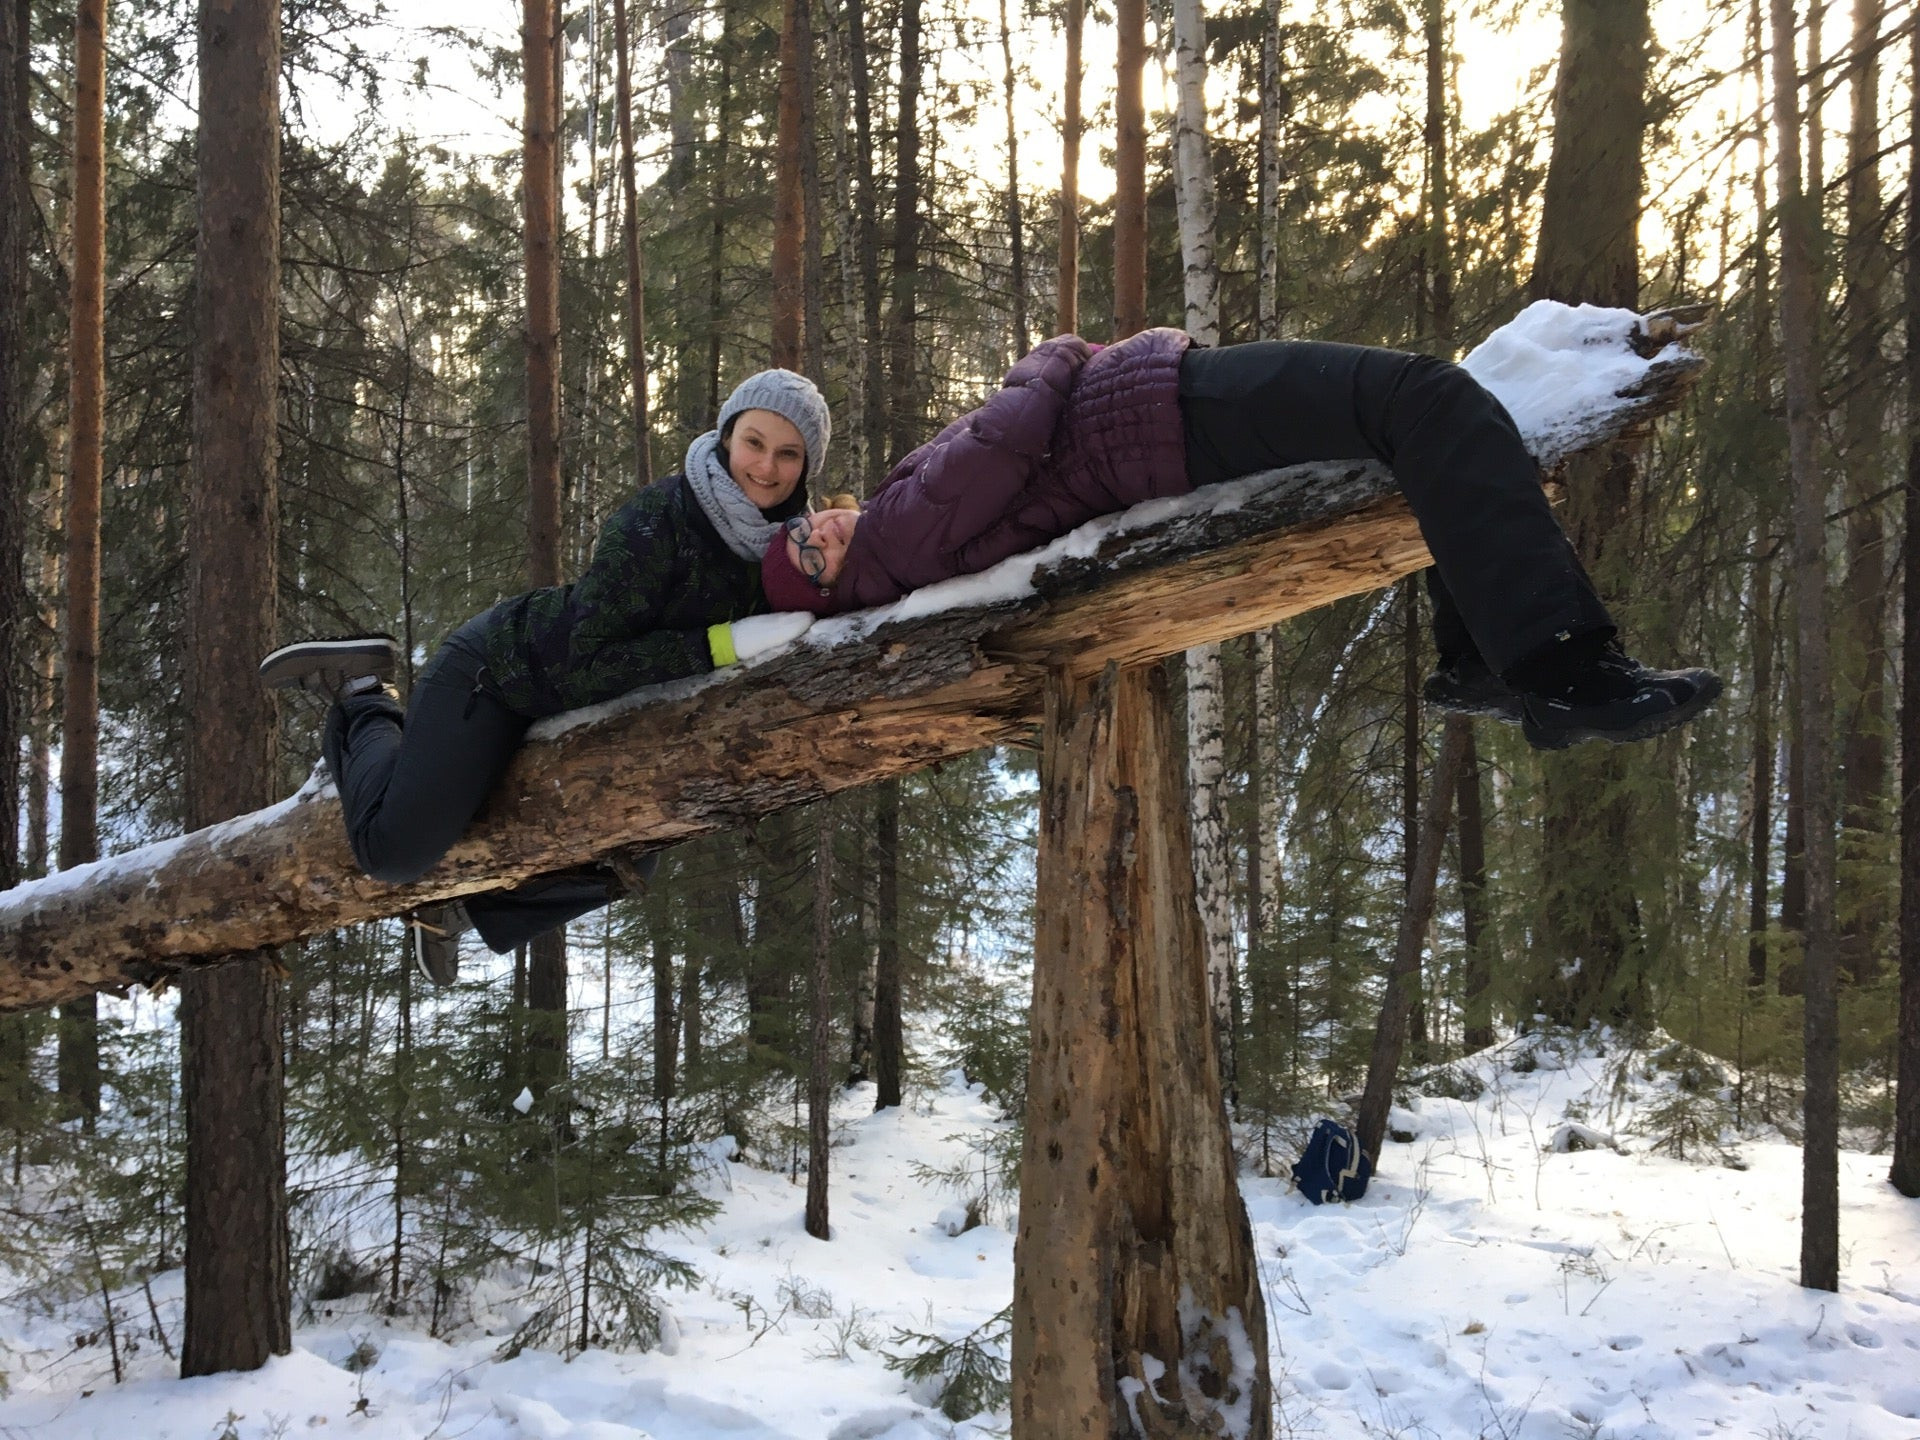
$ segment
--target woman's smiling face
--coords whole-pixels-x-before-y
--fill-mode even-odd
[[[805,443],[798,428],[781,415],[763,409],[747,409],[735,417],[726,443],[729,473],[737,485],[760,510],[775,509],[792,496],[804,472],[806,460]]]

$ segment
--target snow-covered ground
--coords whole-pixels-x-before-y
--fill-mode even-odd
[[[1829,1296],[1797,1287],[1799,1151],[1777,1140],[1740,1143],[1745,1170],[1657,1156],[1636,1128],[1671,1088],[1620,1057],[1517,1042],[1502,1055],[1457,1068],[1488,1087],[1470,1101],[1424,1096],[1394,1121],[1413,1140],[1389,1145],[1384,1172],[1360,1204],[1316,1209],[1281,1182],[1249,1178],[1244,1187],[1266,1276],[1279,1435],[1648,1440],[1724,1434],[1782,1440],[1909,1440],[1920,1435],[1920,1206],[1887,1187],[1885,1157],[1842,1154],[1842,1292]],[[781,1175],[723,1163],[708,1182],[724,1207],[707,1228],[672,1245],[702,1273],[700,1289],[669,1295],[676,1337],[654,1353],[493,1358],[498,1340],[475,1332],[447,1344],[346,1305],[297,1330],[295,1352],[258,1373],[181,1382],[152,1344],[135,1357],[129,1383],[113,1385],[103,1345],[74,1349],[78,1318],[0,1311],[0,1365],[12,1387],[0,1410],[5,1440],[260,1440],[312,1434],[391,1440],[919,1440],[1005,1432],[1005,1414],[950,1423],[883,1364],[896,1329],[959,1336],[995,1314],[1011,1294],[1012,1236],[993,1224],[949,1235],[955,1196],[913,1177],[915,1163],[952,1167],[993,1120],[993,1107],[957,1080],[909,1109],[872,1116],[870,1090],[846,1095],[833,1179],[833,1241],[812,1241],[801,1228],[803,1190]],[[1568,1119],[1618,1138],[1622,1149],[1554,1150],[1554,1137]],[[179,1277],[155,1282],[162,1313],[177,1316]],[[1510,1062],[1524,1049],[1535,1067],[1520,1074]]]

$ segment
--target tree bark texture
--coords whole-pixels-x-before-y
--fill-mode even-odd
[[[1564,0],[1562,45],[1554,101],[1554,137],[1531,292],[1534,297],[1635,308],[1639,289],[1638,229],[1644,185],[1643,146],[1650,33],[1646,0]],[[1545,810],[1540,828],[1545,886],[1531,1009],[1576,1026],[1592,1019],[1644,1020],[1651,995],[1634,958],[1638,903],[1623,863],[1636,823],[1628,773],[1634,758],[1613,747],[1589,746],[1544,758]],[[1621,594],[1629,587],[1637,529],[1633,516],[1635,462],[1629,446],[1583,458],[1572,471],[1564,524],[1603,596]]]
[[[1902,607],[1902,686],[1900,727],[1900,980],[1896,1104],[1890,1179],[1895,1188],[1908,1197],[1920,1197],[1920,109],[1910,116],[1905,286],[1906,380],[1908,404]],[[1920,26],[1910,30],[1911,63],[1920,68]]]
[[[817,1239],[830,1239],[829,1198],[831,1110],[834,1089],[831,1053],[833,995],[831,914],[834,884],[833,861],[834,822],[831,803],[816,807],[813,882],[812,969],[810,991],[810,1039],[808,1055],[808,1175],[804,1219],[805,1232]]]
[[[1428,285],[1429,309],[1436,352],[1450,355],[1454,344],[1453,265],[1451,251],[1451,200],[1445,0],[1424,0],[1422,16],[1426,56],[1426,111],[1423,135],[1427,166],[1425,265]]]
[[[1216,644],[1191,649],[1186,656],[1188,786],[1197,899],[1205,944],[1209,993],[1224,1078],[1231,1089],[1234,962],[1230,867],[1222,793],[1225,775],[1224,680],[1220,647]],[[1215,195],[1206,124],[1205,87],[1205,23],[1200,0],[1175,0],[1173,10],[1178,96],[1174,142],[1178,221],[1182,256],[1186,330],[1199,345],[1217,345],[1220,333],[1219,275],[1214,253]]]
[[[1838,1111],[1837,962],[1834,917],[1835,822],[1830,663],[1825,607],[1827,572],[1825,489],[1817,448],[1820,418],[1812,341],[1817,302],[1812,265],[1812,197],[1803,194],[1793,0],[1772,0],[1781,246],[1781,319],[1786,375],[1786,402],[1792,473],[1792,578],[1799,649],[1799,701],[1806,836],[1804,862],[1807,905],[1802,956],[1805,1064],[1801,1284],[1829,1291],[1838,1289]]]
[[[188,824],[201,827],[252,811],[272,799],[275,721],[272,697],[257,684],[253,666],[274,640],[279,272],[279,5],[203,0],[199,17],[199,111],[192,480],[187,559],[188,635],[185,692],[189,719],[186,788]],[[291,1348],[279,979],[270,953],[254,952],[255,962],[195,976],[183,986],[180,1013],[186,1144],[185,1322],[181,1358],[183,1376],[255,1368]]]
[[[429,876],[406,888],[365,878],[350,857],[332,790],[319,786],[264,812],[0,895],[0,1010],[51,1004],[101,988],[151,982],[223,954],[287,941],[436,900],[493,888],[633,846],[656,846],[730,829],[829,793],[909,773],[976,748],[1029,738],[1048,668],[1095,674],[1110,660],[1133,666],[1256,629],[1394,580],[1431,562],[1412,519],[1381,466],[1356,465],[1283,471],[1241,482],[1239,507],[1216,512],[1207,496],[1109,536],[1092,554],[1039,567],[1030,598],[879,624],[858,640],[831,629],[765,661],[716,673],[698,687],[639,693],[596,711],[546,720],[531,733],[480,819]],[[1691,357],[1657,364],[1629,406],[1534,442],[1536,457],[1551,468],[1582,443],[1602,443],[1677,402],[1699,362]]]
[[[102,440],[104,419],[105,109],[105,0],[81,0],[77,7],[74,50],[73,175],[70,217],[73,250],[69,326],[69,460],[65,491],[65,594],[58,866],[65,870],[97,859]],[[64,1114],[80,1117],[90,1130],[99,1113],[101,1084],[97,1008],[95,997],[83,997],[61,1007],[58,1029],[58,1087]]]
[[[645,306],[643,265],[638,233],[638,206],[633,134],[630,41],[625,0],[614,0],[616,67],[616,97],[622,203],[622,231],[627,289],[628,352],[635,432],[636,485],[643,487],[651,483],[647,362],[645,354]],[[679,136],[675,135],[676,164],[679,160]],[[682,48],[670,49],[669,56],[685,54]]]
[[[559,0],[523,0],[523,251],[524,257],[529,518],[527,578],[532,587],[561,583],[562,510],[560,320],[559,73]],[[539,1097],[564,1081],[566,1073],[567,957],[563,930],[534,938],[529,945],[527,1082]]]
[[[880,473],[879,461],[887,449],[888,423],[879,263],[878,203],[872,131],[869,63],[865,32],[865,0],[846,0],[849,73],[855,126],[856,232],[864,329],[861,384],[866,453],[862,458],[861,475],[870,477]]]
[[[1147,327],[1146,253],[1148,225],[1146,202],[1146,137],[1143,78],[1147,57],[1145,0],[1115,0],[1117,63],[1115,95],[1116,145],[1113,210],[1114,282],[1113,340],[1122,339]]]
[[[1066,0],[1063,20],[1066,63],[1062,103],[1062,174],[1059,195],[1059,228],[1055,333],[1077,333],[1080,253],[1078,173],[1083,130],[1082,95],[1083,72],[1082,47],[1085,18],[1085,0]]]
[[[1361,1147],[1378,1165],[1390,1108],[1393,1084],[1407,1035],[1408,1022],[1418,996],[1419,973],[1426,932],[1433,914],[1440,862],[1471,735],[1471,720],[1453,715],[1446,721],[1441,748],[1433,769],[1416,852],[1409,876],[1393,959],[1376,1029],[1366,1084],[1359,1109],[1358,1131]]]
[[[1271,1433],[1266,1324],[1257,1261],[1239,1190],[1214,1050],[1172,719],[1164,674],[1158,667],[1111,668],[1094,680],[1056,671],[1047,684],[1035,937],[1035,983],[1012,1336],[1013,1434],[1023,1440],[1073,1436],[1267,1436]]]
[[[889,468],[918,444],[922,424],[916,369],[919,250],[921,221],[918,105],[922,82],[921,25],[920,0],[902,0],[899,17],[900,45],[898,109],[895,149],[896,162],[891,307],[888,319],[889,395]]]
[[[1264,0],[1260,35],[1261,101],[1257,149],[1256,204],[1259,241],[1256,334],[1258,340],[1280,339],[1279,234],[1281,169],[1279,143],[1288,98],[1281,83],[1284,67],[1279,28],[1281,0]]]
[[[26,322],[28,217],[30,213],[29,162],[30,4],[25,0],[0,0],[0,885],[10,886],[20,879],[21,840],[18,754],[25,717],[31,608],[23,567],[27,520],[25,458],[27,364],[23,353]]]
[[[778,123],[771,278],[772,287],[771,346],[773,366],[798,371],[805,368],[803,357],[806,295],[802,258],[806,232],[801,153],[810,104],[809,63],[811,40],[809,0],[783,0],[778,76]]]
[[[559,251],[559,196],[554,180],[557,149],[557,88],[554,83],[558,20],[555,0],[523,0],[523,245],[528,422],[529,547],[528,584],[536,587],[560,583],[561,521]]]

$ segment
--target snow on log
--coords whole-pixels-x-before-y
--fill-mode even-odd
[[[982,574],[926,588],[891,606],[818,624],[801,642],[759,663],[655,688],[538,724],[491,802],[458,846],[418,884],[388,887],[361,874],[348,851],[332,786],[317,778],[276,807],[0,892],[0,1012],[54,1004],[94,991],[160,983],[171,974],[619,852],[658,848],[999,743],[1030,743],[1050,669],[1090,676],[1111,661],[1131,666],[1236,635],[1397,579],[1429,563],[1413,521],[1382,466],[1359,463],[1302,466],[1135,507]],[[1544,468],[1629,435],[1678,402],[1703,361],[1681,343],[1696,315],[1648,315],[1539,303],[1463,362],[1507,403]]]

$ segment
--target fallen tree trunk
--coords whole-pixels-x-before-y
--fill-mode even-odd
[[[1042,552],[1024,593],[938,609],[940,586],[891,607],[820,624],[798,645],[765,663],[649,690],[536,726],[494,798],[454,851],[419,883],[396,888],[368,879],[351,859],[332,788],[316,780],[273,808],[0,893],[0,1012],[58,1003],[95,991],[158,983],[172,974],[437,900],[493,888],[618,851],[652,848],[746,825],[782,809],[1001,743],[1032,743],[1049,669],[1090,677],[1112,662],[1128,667],[1246,632],[1395,580],[1430,561],[1389,473],[1375,464],[1325,464],[1280,471],[1104,519]],[[1676,403],[1701,362],[1691,351],[1664,351],[1618,409],[1529,440],[1544,468],[1633,431]],[[1675,337],[1672,318],[1655,317],[1649,349]]]

